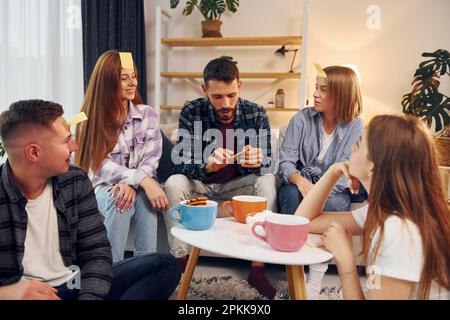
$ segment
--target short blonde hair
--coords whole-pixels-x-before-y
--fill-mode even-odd
[[[356,73],[351,68],[340,66],[331,66],[324,69],[327,75],[327,86],[329,94],[330,94],[336,109],[336,117],[338,121],[345,122],[350,122],[358,116],[362,111],[362,101],[359,83]]]

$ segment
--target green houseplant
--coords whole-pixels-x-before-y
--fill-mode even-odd
[[[425,121],[429,129],[434,121],[436,134],[435,139],[435,143],[438,154],[440,165],[446,166],[450,166],[450,98],[439,91],[440,83],[440,78],[446,75],[450,77],[450,52],[443,49],[439,49],[432,53],[423,53],[422,56],[431,59],[421,62],[414,75],[413,86],[411,93],[405,94],[402,101],[403,112],[420,118]]]
[[[202,31],[203,37],[222,37],[220,31],[220,27],[222,23],[220,19],[223,13],[227,10],[235,14],[239,5],[239,0],[188,0],[185,7],[183,11],[183,15],[187,16],[191,14],[194,10],[196,8],[200,11],[205,20],[202,23]],[[178,0],[170,0],[170,5],[172,9],[177,7],[180,1]]]

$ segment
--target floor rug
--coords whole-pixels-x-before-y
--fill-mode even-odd
[[[256,289],[249,285],[246,280],[239,279],[231,275],[220,275],[222,276],[204,274],[201,276],[194,276],[190,285],[187,299],[200,300],[265,300],[266,298],[260,295]],[[342,300],[342,291],[339,285],[329,285],[322,288],[319,296],[319,300]],[[275,285],[277,292],[274,300],[289,300],[288,286],[287,281],[279,281]]]

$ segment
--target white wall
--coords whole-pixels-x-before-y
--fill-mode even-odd
[[[450,20],[448,16],[450,9],[450,0],[309,0],[309,21],[307,77],[309,97],[313,94],[316,73],[312,62],[319,62],[323,67],[336,64],[357,64],[361,74],[364,103],[363,117],[368,120],[375,114],[384,113],[401,112],[401,97],[410,91],[414,72],[422,60],[421,53],[427,51],[434,51],[440,48],[450,50]],[[223,16],[222,34],[226,37],[241,36],[280,36],[301,34],[302,22],[302,0],[242,0],[236,14]],[[169,54],[169,65],[162,64],[163,70],[176,71],[202,71],[206,63],[211,59],[224,54],[231,55],[238,60],[241,71],[288,71],[291,60],[290,54],[284,62],[275,60],[272,54],[276,47],[223,47],[221,48],[175,48]],[[169,0],[147,0],[146,4],[147,38],[151,41],[147,44],[148,56],[148,89],[149,103],[153,104],[154,90],[153,68],[154,64],[154,31],[155,7],[159,5],[172,15],[172,20],[166,24],[169,37],[201,37],[200,22],[202,18],[199,12],[187,17],[181,15],[186,1],[182,1],[176,10],[169,8]],[[265,106],[273,99],[277,88],[284,88],[286,95],[286,105],[290,107],[300,107],[299,88],[299,81],[295,80],[284,81],[279,84],[257,86],[254,81],[245,79],[241,97],[252,99]],[[201,95],[199,90],[200,82],[193,84],[189,82],[177,80],[170,86],[168,104],[182,104],[184,100],[193,99]],[[381,28],[377,30],[368,30],[367,21],[372,16],[366,12],[370,5],[377,5],[381,11]],[[288,122],[293,113],[271,113],[272,127],[277,127]],[[162,112],[162,123],[176,121],[176,113]],[[450,81],[443,81],[441,92],[450,92]],[[300,57],[297,56],[295,71],[299,70]],[[260,90],[268,92],[259,97]]]

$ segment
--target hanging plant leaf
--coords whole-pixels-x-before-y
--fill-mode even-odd
[[[170,6],[172,9],[176,8],[179,3],[179,0],[170,0]]]

